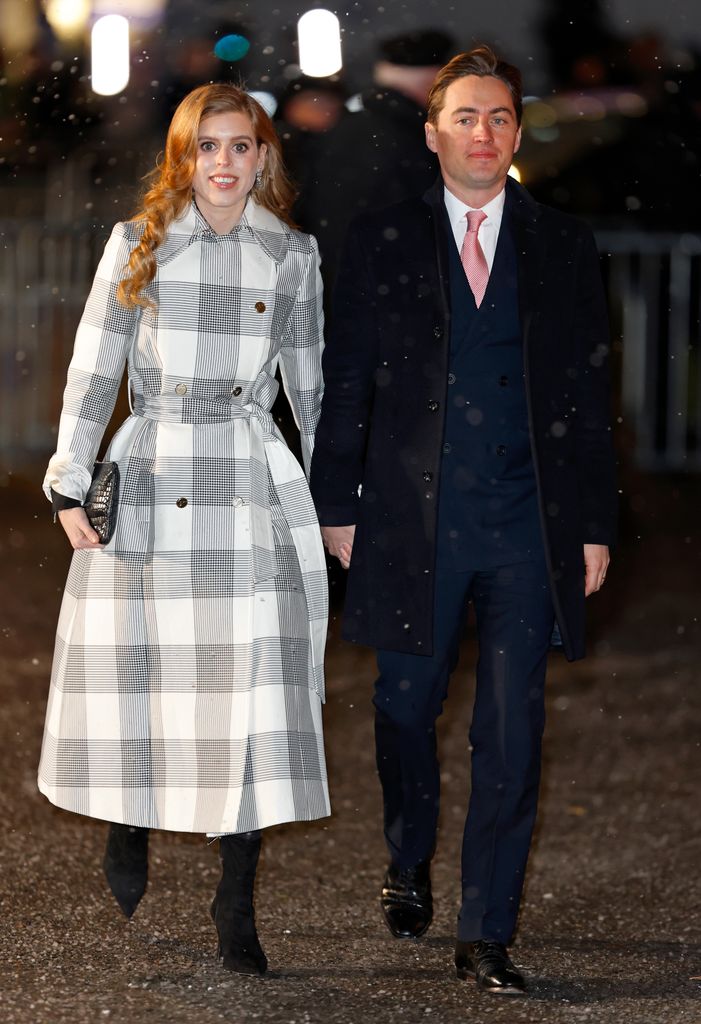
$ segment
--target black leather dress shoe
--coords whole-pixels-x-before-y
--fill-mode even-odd
[[[524,978],[508,957],[506,947],[501,943],[485,940],[474,942],[457,942],[455,954],[457,977],[462,980],[473,978],[481,991],[502,995],[517,996],[524,995],[526,988]]]
[[[430,861],[424,861],[411,868],[400,870],[394,865],[389,865],[381,895],[381,904],[387,925],[392,934],[398,938],[417,938],[424,934],[432,922],[433,909],[430,874]]]

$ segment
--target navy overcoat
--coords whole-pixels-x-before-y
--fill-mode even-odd
[[[441,179],[425,195],[358,218],[349,231],[334,299],[331,327],[323,361],[326,389],[317,433],[311,475],[312,492],[321,525],[356,525],[343,624],[344,638],[384,649],[431,655],[437,511],[445,417],[451,316],[447,246],[453,243],[443,201]],[[584,656],[584,542],[611,545],[615,535],[616,497],[609,403],[609,337],[605,301],[598,256],[591,231],[581,221],[535,202],[525,189],[509,178],[504,216],[509,218],[517,250],[519,299],[530,437],[541,521],[555,610],[569,660]]]

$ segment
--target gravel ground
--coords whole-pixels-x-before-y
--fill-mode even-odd
[[[325,717],[334,817],[316,824],[279,827],[266,833],[257,899],[259,931],[272,968],[262,980],[229,975],[215,963],[215,936],[207,909],[219,875],[216,852],[199,837],[158,833],[153,836],[150,890],[130,923],[121,916],[100,873],[105,824],[56,810],[37,793],[35,781],[55,624],[69,554],[61,534],[47,525],[46,505],[32,486],[7,476],[0,487],[2,564],[0,665],[3,694],[0,812],[6,825],[0,850],[0,1020],[5,1024],[94,1024],[98,1021],[161,1024],[264,1021],[268,1024],[417,1024],[423,1022],[490,1024],[699,1024],[701,1020],[701,923],[699,793],[701,787],[700,604],[699,480],[632,479],[624,494],[623,540],[604,592],[591,605],[591,657],[573,666],[554,656],[550,670],[545,770],[538,829],[513,956],[530,977],[531,997],[512,1001],[482,995],[453,975],[452,951],[459,884],[459,843],[469,783],[465,751],[471,699],[473,648],[468,644],[441,724],[444,782],[442,825],[434,869],[436,919],[425,940],[413,944],[394,941],[381,920],[377,897],[385,862],[380,830],[380,801],[373,761],[370,692],[374,669],[370,652],[342,645],[332,631],[328,660],[329,699]]]

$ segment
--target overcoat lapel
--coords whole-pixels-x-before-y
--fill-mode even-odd
[[[538,206],[526,191],[511,179],[507,179],[507,192],[505,214],[509,220],[516,250],[519,300],[519,310],[523,337],[524,351],[528,346],[531,323],[542,293],[543,271],[547,251],[547,247],[543,232],[537,230],[537,222],[539,214]]]
[[[443,198],[443,181],[440,176],[431,188],[424,194],[423,198],[430,208],[431,215],[432,242],[436,260],[430,262],[433,279],[428,282],[439,299],[444,319],[445,341],[449,343],[451,320],[449,252],[448,246],[450,241],[450,226]]]

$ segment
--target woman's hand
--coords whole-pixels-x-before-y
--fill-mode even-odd
[[[355,525],[336,527],[321,527],[321,531],[323,542],[331,555],[337,557],[344,569],[349,569],[355,532]]]
[[[101,546],[98,535],[91,525],[83,508],[77,507],[58,511],[58,518],[67,535],[72,547],[76,550],[97,548]]]

